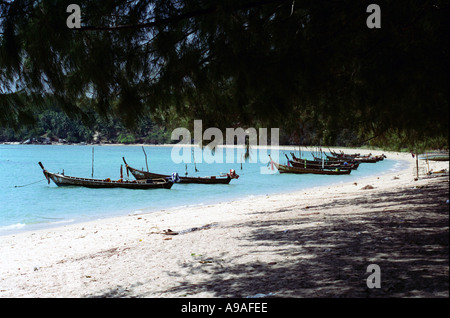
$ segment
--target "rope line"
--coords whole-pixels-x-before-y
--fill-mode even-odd
[[[15,185],[14,187],[16,188],[21,187],[25,187],[30,185],[35,184],[42,181],[46,180],[45,178],[43,179],[29,184],[21,185]]]

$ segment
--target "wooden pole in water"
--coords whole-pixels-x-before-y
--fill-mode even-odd
[[[417,178],[419,178],[419,174],[418,159],[418,155],[416,152],[416,168]]]
[[[146,164],[147,170],[148,173],[149,169],[148,169],[147,156],[144,148],[142,145],[142,150],[143,150],[145,157]]]
[[[195,172],[198,172],[198,169],[196,167],[195,155],[194,150],[195,149],[191,148],[191,151],[194,163]]]
[[[92,147],[92,171],[91,176],[93,179],[94,171],[94,147]]]

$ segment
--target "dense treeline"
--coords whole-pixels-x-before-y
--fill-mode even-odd
[[[125,127],[119,119],[107,119],[100,117],[95,113],[91,114],[94,119],[92,124],[88,125],[79,119],[70,118],[60,109],[47,110],[36,116],[37,120],[34,125],[25,125],[18,129],[0,127],[0,142],[41,143],[39,144],[58,143],[116,143],[131,144],[135,143],[154,144],[162,144],[177,143],[179,140],[171,140],[171,132],[175,125],[158,125],[148,118],[140,120],[136,128],[132,130]],[[366,146],[379,147],[389,150],[407,150],[409,145],[403,142],[408,136],[391,134],[388,141],[380,144],[372,140],[361,142],[356,131],[351,129],[342,129],[337,135],[311,127],[300,127],[296,130],[287,130],[280,127],[280,135],[279,144],[284,145],[318,146],[325,145],[331,145],[347,147],[362,147]],[[422,151],[426,149],[448,149],[448,144],[445,138],[429,139],[425,142],[416,144],[417,150]],[[179,126],[189,126],[189,123],[179,123]]]
[[[93,119],[89,124],[77,118],[70,118],[62,111],[55,108],[46,110],[36,115],[37,121],[32,125],[25,125],[18,129],[8,128],[0,128],[0,142],[12,142],[45,144],[52,143],[119,143],[130,144],[135,143],[160,144],[177,143],[179,140],[171,140],[171,132],[175,125],[158,125],[148,118],[140,120],[135,129],[131,130],[125,127],[119,119],[105,118],[99,117],[94,111],[91,115]],[[364,146],[370,144],[360,144],[355,131],[345,129],[333,139],[328,135],[323,138],[318,138],[323,134],[312,127],[303,128],[300,135],[295,131],[280,128],[280,135],[279,144],[284,145],[334,145],[347,147],[354,146]],[[186,122],[178,122],[178,126],[187,128],[190,124]],[[399,143],[397,148],[401,149],[405,146]],[[203,127],[204,130],[210,127]],[[258,126],[254,128],[262,128]]]
[[[134,129],[127,129],[119,119],[115,118],[101,117],[94,112],[90,112],[88,122],[78,118],[71,118],[57,107],[53,106],[35,115],[36,120],[33,124],[23,125],[17,129],[0,127],[0,142],[43,143],[120,143],[128,144],[133,143],[161,144],[176,143],[179,140],[171,140],[171,131],[177,127],[191,127],[192,123],[185,120],[175,120],[170,124],[156,123],[149,118],[141,118]],[[355,131],[345,129],[333,139],[327,134],[323,138],[321,132],[311,126],[300,128],[301,134],[294,130],[288,130],[281,127],[279,143],[283,145],[318,145],[333,144],[343,146],[362,146],[359,142]],[[255,125],[257,129],[263,126]],[[203,127],[204,130],[210,127]]]
[[[155,144],[170,143],[170,132],[166,129],[159,126],[149,119],[141,119],[135,129],[131,130],[125,128],[119,119],[103,118],[94,113],[91,114],[91,123],[89,126],[81,120],[74,118],[69,118],[63,111],[56,109],[48,109],[37,115],[37,121],[32,125],[23,126],[19,129],[7,128],[0,128],[0,142],[48,143],[78,143],[82,142],[89,143],[144,143]]]

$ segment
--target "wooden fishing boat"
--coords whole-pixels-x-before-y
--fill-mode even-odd
[[[173,186],[173,182],[162,178],[158,179],[136,180],[132,181],[126,181],[122,179],[115,181],[109,178],[105,179],[95,179],[75,177],[67,176],[63,174],[53,173],[47,171],[44,167],[41,162],[39,162],[44,174],[48,181],[49,184],[51,179],[57,186],[78,186],[90,188],[115,188],[138,189],[157,189],[161,188],[165,189],[169,189]]]
[[[342,156],[336,157],[330,156],[326,154],[325,154],[328,159],[331,160],[354,160],[361,163],[375,163],[384,159],[385,158],[380,156],[374,157],[370,156],[358,157],[346,157]]]
[[[386,157],[384,154],[375,156],[372,156],[372,154],[365,155],[355,154],[345,154],[342,150],[340,154],[339,154],[335,152],[331,152],[332,156],[329,156],[325,154],[329,159],[336,159],[351,160],[355,160],[362,163],[376,163],[376,162],[384,160]]]
[[[329,150],[332,155],[332,156],[336,157],[340,157],[341,156],[349,158],[353,157],[353,158],[362,156],[359,154],[361,153],[347,154],[342,151],[339,152],[341,153],[338,153],[329,149]]]
[[[325,157],[327,158],[323,158],[325,163],[332,164],[340,163],[344,163],[346,162],[349,164],[357,164],[359,167],[359,161],[352,159],[347,159],[349,160],[336,158],[332,159]],[[313,153],[313,157],[315,161],[322,162],[322,158],[318,157],[316,157]]]
[[[290,160],[289,161],[290,165],[294,167],[302,168],[317,169],[326,169],[330,170],[333,169],[348,170],[352,170],[353,168],[349,165],[344,165],[343,163],[335,164],[328,164],[310,163],[305,160],[298,161]]]
[[[280,173],[284,173],[305,174],[312,174],[333,175],[343,175],[350,174],[352,170],[348,169],[341,170],[339,169],[321,169],[323,168],[314,169],[310,168],[292,167],[280,164],[276,162],[274,162],[271,158],[271,162],[273,163]]]
[[[355,161],[356,160],[363,163],[366,162],[370,163],[377,162],[384,160],[386,157],[383,153],[382,155],[378,155],[374,156],[370,155],[367,156],[355,157]]]
[[[229,184],[232,179],[237,179],[240,177],[235,172],[235,170],[230,170],[229,174],[218,176],[192,177],[180,176],[177,174],[170,175],[154,173],[133,168],[128,165],[123,157],[127,172],[131,172],[134,177],[138,180],[153,178],[176,179],[178,180],[177,183],[186,183],[209,184]]]
[[[422,160],[439,161],[449,161],[449,153],[447,152],[427,152],[429,153],[421,154],[419,155],[418,159]]]
[[[326,160],[314,160],[310,160],[298,158],[292,153],[291,154],[291,155],[293,159],[291,160],[288,159],[292,166],[297,167],[312,168],[316,168],[337,169],[335,168],[344,169],[348,169],[355,170],[359,167],[359,162],[357,162],[349,163],[345,161],[329,162]]]

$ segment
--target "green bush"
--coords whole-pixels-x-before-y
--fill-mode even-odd
[[[132,135],[130,134],[120,133],[118,137],[117,136],[117,141],[118,143],[129,144],[135,143],[136,138]]]

